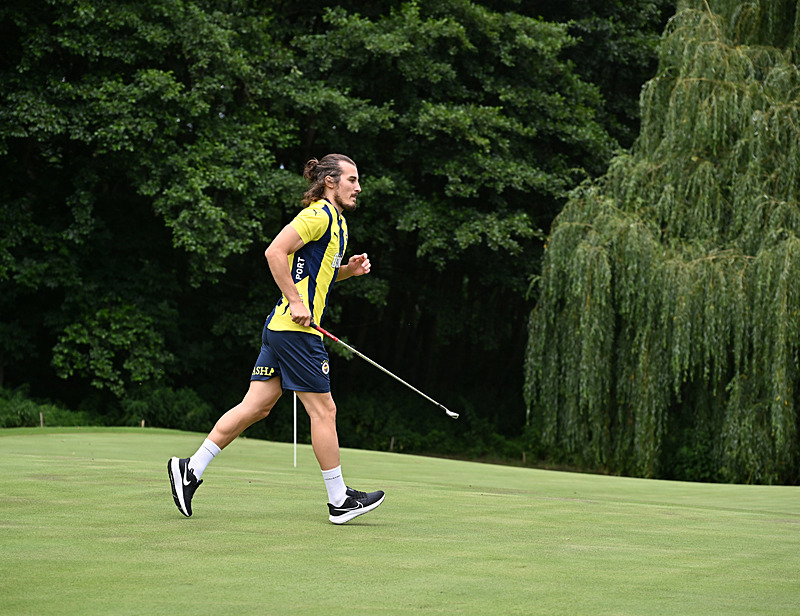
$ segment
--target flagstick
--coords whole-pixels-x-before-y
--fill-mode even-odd
[[[294,432],[294,466],[296,469],[297,463],[297,396],[296,392],[293,392],[293,398]]]

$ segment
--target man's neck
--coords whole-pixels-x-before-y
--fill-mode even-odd
[[[330,204],[336,209],[339,215],[342,215],[342,210],[341,206],[338,205],[332,195],[325,194],[323,197]]]

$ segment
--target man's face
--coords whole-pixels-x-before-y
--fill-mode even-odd
[[[359,183],[359,178],[357,169],[354,165],[344,162],[340,162],[341,173],[338,184],[335,185],[333,195],[334,203],[340,207],[344,212],[351,212],[357,209],[357,198],[361,190]]]

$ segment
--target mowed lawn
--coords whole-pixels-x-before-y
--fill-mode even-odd
[[[712,615],[800,614],[800,489],[793,487],[690,484],[534,470],[378,452],[343,450],[345,481],[359,490],[385,489],[388,497],[380,508],[341,527],[328,523],[325,488],[310,446],[299,446],[297,468],[293,467],[292,445],[240,438],[209,466],[194,501],[194,517],[184,519],[173,505],[166,470],[167,458],[193,454],[204,435],[149,429],[0,429],[0,615],[60,615],[407,614]]]

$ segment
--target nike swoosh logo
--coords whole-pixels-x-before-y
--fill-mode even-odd
[[[187,481],[187,477],[186,473],[188,472],[188,464],[187,466],[184,473],[182,477],[182,481],[184,486],[188,486],[191,485],[191,482]]]
[[[339,507],[335,510],[345,512],[352,511],[359,508],[363,508],[364,506],[362,503],[357,501],[357,506],[349,508],[345,508]]]

